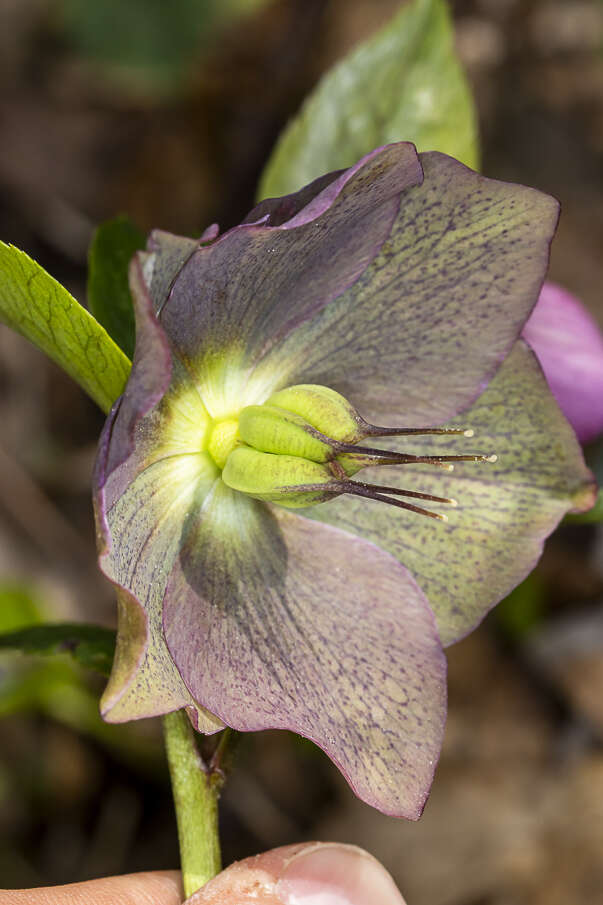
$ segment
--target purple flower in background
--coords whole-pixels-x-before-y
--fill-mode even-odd
[[[597,324],[579,300],[561,287],[550,282],[545,282],[537,304],[524,328],[523,335],[539,359],[552,392],[582,443],[589,443],[603,432],[603,336]]]
[[[568,510],[592,505],[592,483],[573,432],[559,411],[531,351],[518,338],[540,291],[557,216],[557,202],[531,189],[488,180],[440,153],[418,155],[412,145],[401,143],[378,149],[344,172],[328,174],[291,196],[261,202],[243,224],[203,243],[156,231],[131,267],[137,321],[137,344],[130,381],[102,431],[95,477],[101,567],[118,589],[119,631],[114,670],[101,704],[106,720],[121,721],[186,708],[198,730],[286,728],[312,739],[332,758],[361,798],[387,813],[417,818],[424,805],[440,750],[445,716],[445,645],[465,635],[534,567],[544,540]]]

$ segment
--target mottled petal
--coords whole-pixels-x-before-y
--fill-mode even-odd
[[[212,224],[204,232],[199,240],[179,236],[155,229],[150,235],[147,245],[147,251],[140,256],[145,266],[145,273],[155,310],[159,311],[168,300],[176,277],[184,265],[201,244],[215,241],[219,235],[219,228],[217,224]],[[291,219],[313,201],[315,197],[344,173],[353,174],[353,170],[333,172],[320,177],[298,191],[282,198],[266,199],[258,204],[243,221],[243,225],[262,223],[266,226],[279,226]],[[334,190],[328,200],[334,200],[341,183]],[[322,203],[321,209],[325,210],[328,204]],[[313,219],[311,212],[305,216],[309,219]],[[327,200],[323,194],[323,201]]]
[[[444,509],[450,520],[445,524],[369,500],[342,497],[313,509],[313,517],[367,538],[397,557],[417,580],[435,612],[442,641],[447,645],[461,638],[480,622],[486,613],[530,572],[541,554],[543,542],[570,508],[589,509],[594,499],[592,476],[585,466],[575,435],[551,396],[538,363],[524,343],[519,341],[503,366],[473,407],[448,425],[475,429],[474,439],[434,437],[393,444],[406,452],[424,454],[497,453],[497,463],[459,463],[451,475],[428,466],[403,466],[366,470],[361,478],[458,500],[458,509]]]
[[[406,427],[441,423],[474,402],[511,348],[536,301],[547,266],[550,242],[558,216],[558,202],[534,190],[483,178],[447,156],[435,152],[420,155],[425,181],[403,192],[399,215],[375,260],[352,286],[278,344],[259,366],[256,373],[283,385],[308,382],[331,386],[370,414],[374,423],[393,424],[403,418]]]
[[[597,324],[581,302],[560,286],[547,282],[543,287],[538,303],[524,328],[523,335],[538,357],[552,392],[582,443],[590,442],[603,432],[603,336]]]
[[[343,174],[350,171],[340,170],[328,173],[317,178],[297,192],[281,197],[264,199],[255,206],[242,222],[247,223],[255,223],[263,221],[270,226],[280,226],[293,218],[329,186]],[[332,201],[336,196],[338,186],[334,185],[335,194],[331,194]],[[327,199],[323,195],[323,200]]]
[[[107,521],[110,526],[110,547],[101,558],[101,565],[107,577],[120,589],[128,590],[120,595],[120,616],[117,657],[112,678],[100,704],[106,719],[116,722],[168,712],[185,706],[198,710],[197,725],[207,733],[221,727],[220,721],[196,706],[166,648],[162,628],[162,602],[170,570],[178,555],[191,515],[199,509],[216,477],[216,471],[203,453],[163,458],[147,467],[133,481],[128,488],[107,511]],[[108,494],[111,490],[111,476],[108,480]]]
[[[216,469],[199,450],[198,432],[203,423],[204,409],[196,393],[173,377],[168,343],[153,314],[151,302],[142,279],[139,261],[134,261],[131,280],[137,323],[137,342],[132,371],[124,396],[117,402],[103,429],[95,469],[95,507],[101,568],[118,589],[118,640],[113,672],[101,704],[106,719],[121,721],[187,707],[194,722],[205,731],[214,731],[221,726],[220,721],[197,706],[184,685],[161,639],[161,604],[171,562],[177,554],[186,510],[208,490],[216,476]]]
[[[144,274],[149,290],[155,312],[159,311],[168,300],[175,279],[184,265],[193,254],[199,249],[203,236],[198,240],[178,236],[159,230],[155,230],[150,234],[147,244],[147,251],[140,254],[139,259],[144,263]]]
[[[165,636],[172,656],[194,699],[239,731],[281,727],[302,734],[322,747],[343,772],[357,795],[388,814],[418,818],[431,782],[442,739],[445,704],[445,662],[431,613],[418,586],[393,557],[361,539],[244,497],[217,481],[189,533],[168,585],[164,607]]]
[[[164,457],[198,452],[203,446],[208,426],[207,412],[197,391],[180,362],[172,356],[167,338],[154,313],[151,297],[143,276],[143,264],[140,256],[135,256],[130,267],[130,283],[136,319],[136,348],[130,377],[123,395],[116,404],[102,432],[93,485],[102,493],[102,511],[107,510],[124,491],[136,475],[153,462]],[[112,476],[109,496],[106,487],[108,475]]]
[[[272,345],[357,280],[387,237],[398,211],[400,192],[423,179],[414,146],[400,143],[375,151],[328,185],[291,219],[276,228],[266,222],[238,226],[192,254],[181,269],[161,313],[161,321],[176,353],[197,385],[212,417],[227,417],[248,402],[262,401],[270,392],[270,386],[249,385],[249,370]]]
[[[141,420],[157,403],[165,393],[169,385],[172,373],[171,357],[168,342],[162,330],[157,328],[139,260],[135,256],[130,271],[130,282],[134,303],[136,322],[136,345],[132,368],[127,384],[127,389],[116,403],[102,433],[100,444],[102,451],[97,460],[96,486],[104,484],[106,476],[125,460],[132,450],[134,433]]]
[[[179,236],[160,230],[154,230],[150,235],[147,245],[147,251],[140,256],[143,262],[150,293],[156,311],[161,310],[170,296],[175,279],[184,265],[203,243],[215,241],[219,235],[219,228],[217,224],[213,224],[204,231],[199,240]],[[353,176],[354,169],[347,171],[337,171],[320,177],[297,192],[281,198],[267,199],[261,202],[244,219],[243,224],[254,224],[261,223],[271,227],[280,226],[300,212],[318,195],[328,186],[345,173]],[[328,198],[323,194],[322,211],[328,207],[328,203],[333,201],[341,187],[339,182]],[[308,220],[315,218],[319,213],[311,210],[305,215]]]

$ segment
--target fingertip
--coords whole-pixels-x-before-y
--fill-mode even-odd
[[[185,905],[366,905],[370,900],[380,905],[406,905],[390,875],[380,863],[365,851],[354,846],[335,843],[314,843],[279,848],[232,865],[186,901]]]
[[[377,902],[381,905],[406,905],[390,874],[373,856],[356,846],[333,844],[320,846],[298,854],[289,862],[276,886],[277,899],[281,905],[365,905],[369,902]]]

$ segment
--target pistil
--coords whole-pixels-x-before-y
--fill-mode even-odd
[[[448,516],[405,501],[401,497],[452,507],[458,506],[456,499],[396,487],[353,480],[352,476],[364,468],[388,465],[428,465],[451,472],[456,463],[495,463],[498,457],[492,454],[421,455],[357,444],[368,437],[436,435],[470,438],[475,434],[471,428],[430,427],[424,428],[380,427],[367,423],[344,398],[330,389],[314,385],[301,385],[278,392],[262,405],[247,406],[239,413],[237,445],[227,456],[222,478],[231,488],[263,500],[288,507],[300,508],[331,500],[345,493],[377,501],[445,522]]]

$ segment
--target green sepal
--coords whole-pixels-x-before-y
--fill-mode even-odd
[[[589,510],[579,513],[571,513],[566,516],[564,521],[569,523],[578,524],[594,524],[603,522],[603,488],[599,487],[594,504]]]

